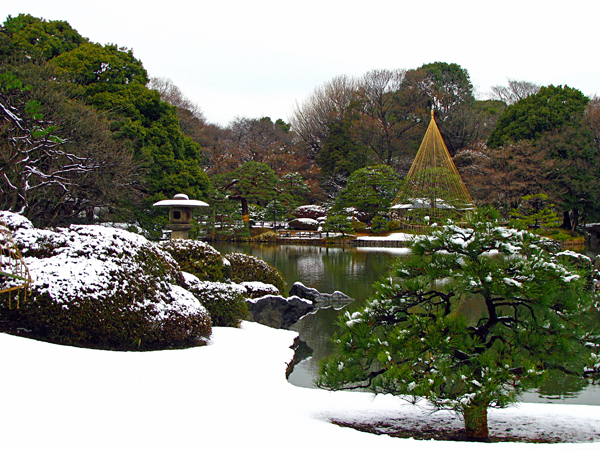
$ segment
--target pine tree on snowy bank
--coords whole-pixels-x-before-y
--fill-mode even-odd
[[[476,439],[488,439],[487,412],[488,408],[501,408],[517,401],[522,391],[539,385],[550,369],[584,377],[590,375],[590,368],[598,367],[598,338],[591,329],[589,315],[597,306],[592,287],[592,266],[589,258],[570,251],[553,252],[536,236],[528,232],[501,227],[495,220],[482,222],[480,217],[467,229],[450,224],[434,228],[429,235],[416,238],[411,245],[411,255],[400,260],[388,279],[377,284],[377,292],[364,309],[345,317],[335,338],[337,353],[322,363],[318,386],[333,390],[363,387],[378,393],[394,394],[412,401],[425,399],[436,409],[451,409],[464,417],[466,436]],[[480,302],[482,309],[481,317],[467,318],[464,309],[466,300]]]

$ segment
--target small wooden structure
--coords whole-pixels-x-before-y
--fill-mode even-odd
[[[192,227],[192,209],[196,207],[210,206],[206,203],[199,200],[190,200],[186,194],[176,194],[173,199],[158,201],[152,205],[156,207],[169,207],[169,223],[167,226],[168,229],[172,230],[171,239],[189,239],[189,231]]]

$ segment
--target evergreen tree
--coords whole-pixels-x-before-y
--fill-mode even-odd
[[[347,182],[346,188],[342,190],[336,200],[334,207],[334,211],[339,211],[349,207],[356,207],[363,217],[368,223],[378,212],[386,214],[400,187],[401,181],[400,177],[393,171],[391,167],[384,165],[377,166],[371,166],[356,170],[350,176]]]
[[[374,392],[397,395],[413,401],[423,398],[436,409],[451,409],[464,418],[467,436],[476,439],[488,438],[487,409],[505,407],[516,401],[524,390],[539,385],[549,371],[554,370],[585,377],[600,359],[593,351],[600,338],[591,329],[590,313],[595,306],[591,282],[592,268],[589,258],[569,251],[555,252],[545,249],[536,235],[503,227],[495,220],[485,222],[480,215],[470,228],[462,228],[451,224],[433,229],[430,235],[417,238],[410,244],[411,255],[400,260],[389,278],[378,283],[377,292],[364,309],[345,317],[335,338],[337,353],[322,363],[318,386],[330,389],[367,388]],[[467,299],[480,302],[483,310],[480,316],[470,317],[461,307]]]

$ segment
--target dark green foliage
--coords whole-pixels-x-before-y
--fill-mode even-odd
[[[177,239],[161,242],[161,247],[169,253],[177,262],[182,271],[192,274],[202,281],[222,281],[225,279],[223,258],[219,252],[209,245],[201,241],[196,241],[188,239]]]
[[[365,216],[365,220],[368,222],[378,213],[387,213],[392,202],[396,196],[401,184],[401,180],[399,175],[395,173],[391,167],[384,165],[366,167],[353,172],[348,179],[346,188],[341,191],[335,202],[333,209],[338,211],[348,207],[354,207]]]
[[[508,107],[499,119],[496,127],[490,136],[488,142],[489,146],[495,148],[499,147],[510,141],[518,141],[523,139],[532,140],[538,139],[545,132],[553,131],[570,124],[573,120],[577,122],[581,120],[589,99],[578,90],[569,87],[551,86],[542,87],[538,93],[527,97]]]
[[[480,215],[469,229],[450,225],[433,229],[430,235],[415,238],[410,246],[411,255],[398,260],[391,276],[377,284],[377,292],[364,309],[346,316],[340,323],[340,331],[335,338],[337,353],[323,363],[318,385],[331,389],[368,388],[374,392],[397,395],[414,400],[425,398],[435,409],[449,409],[463,415],[468,437],[487,439],[486,409],[504,407],[516,401],[525,389],[539,386],[548,370],[557,370],[581,377],[588,376],[589,368],[597,367],[599,355],[593,350],[599,338],[590,321],[596,302],[591,286],[593,272],[589,258],[570,251],[555,253],[545,248],[539,237],[530,233],[500,226],[495,214],[490,214],[486,223]]]
[[[322,227],[323,231],[328,232],[341,233],[343,237],[347,234],[352,232],[352,223],[350,219],[345,215],[341,215],[328,214],[327,218]]]
[[[278,271],[267,263],[255,257],[239,253],[231,253],[224,256],[231,263],[231,280],[236,283],[248,281],[259,281],[268,284],[272,284],[281,292],[285,292],[285,281]]]
[[[511,211],[511,215],[515,220],[516,224],[521,227],[540,228],[556,227],[561,224],[556,213],[554,210],[555,206],[548,201],[548,196],[542,193],[522,197],[521,202],[518,208]]]
[[[333,122],[328,126],[328,134],[321,151],[317,156],[315,161],[319,166],[324,175],[331,177],[336,176],[348,177],[352,172],[366,166],[369,162],[367,158],[365,149],[357,142],[352,138],[351,129],[351,121],[347,119]]]
[[[141,62],[135,58],[132,51],[122,47],[92,43],[78,35],[66,22],[50,22],[22,15],[14,19],[9,17],[0,31],[0,55],[10,55],[9,62],[22,61],[22,67],[53,68],[57,71],[47,84],[54,82],[54,91],[69,90],[69,99],[76,99],[101,111],[96,120],[110,124],[108,137],[112,143],[102,143],[99,147],[112,147],[136,164],[127,172],[142,174],[140,182],[130,180],[123,192],[136,192],[136,196],[123,195],[117,199],[106,199],[103,210],[109,211],[120,221],[135,222],[153,231],[160,220],[150,209],[153,202],[181,193],[195,199],[206,199],[209,181],[202,168],[202,156],[200,146],[182,133],[176,108],[162,101],[159,93],[147,88],[148,76]],[[41,127],[33,132],[35,138],[62,139],[74,147],[75,155],[88,150],[95,152],[93,146],[86,145],[85,139],[71,139],[81,133],[81,125],[73,120],[60,134],[48,127]],[[33,97],[39,104],[29,103],[28,113],[37,107],[46,122],[65,122],[65,108],[56,109],[53,103],[40,99],[39,86],[33,85]],[[94,221],[93,203],[84,216],[87,223]],[[88,192],[79,192],[73,197],[80,201],[87,201]],[[44,196],[51,201],[65,193],[51,192]],[[47,214],[52,224],[61,223],[51,219],[56,215],[53,211]],[[136,212],[127,214],[124,206]],[[81,213],[75,207],[74,215]],[[40,117],[37,112],[30,117]],[[16,205],[12,210],[21,210]]]
[[[388,231],[388,219],[387,219],[383,216],[379,214],[373,218],[371,226],[371,231],[374,233],[383,233],[387,231]]]
[[[188,288],[208,311],[210,315],[213,326],[230,327],[239,327],[242,320],[246,320],[248,316],[248,308],[245,295],[247,294],[244,289],[231,284],[221,283],[211,283],[187,279]]]
[[[76,48],[87,41],[65,21],[48,21],[28,15],[21,14],[15,18],[9,16],[3,25],[0,35],[0,57],[14,57],[25,56],[37,60],[47,60]]]
[[[275,187],[277,182],[277,178],[274,171],[265,163],[252,161],[244,163],[234,174],[234,176],[238,181],[231,188],[240,196],[246,199],[250,203],[255,203],[262,206],[266,206],[276,195]]]
[[[93,211],[111,204],[113,212],[120,210],[123,204],[131,201],[138,195],[134,188],[140,179],[131,156],[112,140],[108,122],[96,110],[77,99],[69,83],[60,82],[60,77],[53,68],[28,63],[13,65],[5,64],[0,69],[0,102],[6,107],[0,113],[0,205],[3,209],[22,210],[37,226],[63,225],[95,217]]]

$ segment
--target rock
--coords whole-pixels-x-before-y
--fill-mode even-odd
[[[332,294],[325,293],[321,293],[316,289],[307,287],[300,282],[296,282],[290,290],[289,295],[291,296],[295,296],[312,301],[319,304],[327,304],[327,306],[333,306],[329,304],[334,304],[341,303],[343,306],[355,300],[340,291],[336,291]],[[325,305],[319,305],[322,307]]]
[[[287,298],[281,296],[267,295],[256,299],[248,300],[249,320],[268,326],[275,328],[279,328],[288,329],[301,318],[313,311],[314,306],[311,301],[294,296]]]

